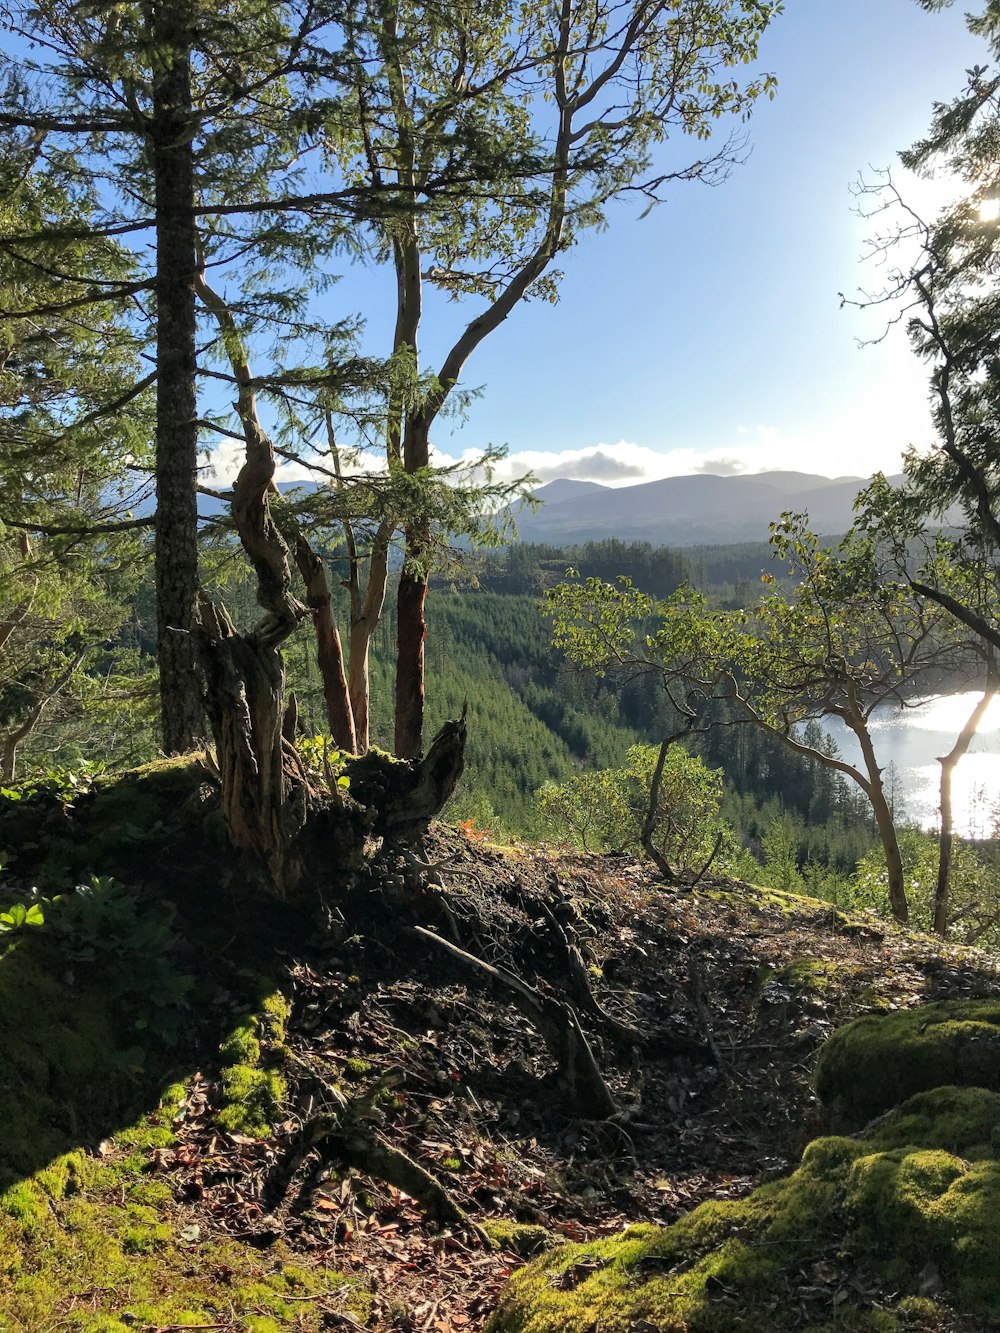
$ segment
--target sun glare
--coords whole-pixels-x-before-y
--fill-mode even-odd
[[[981,201],[978,207],[978,214],[981,222],[994,222],[1000,219],[1000,197],[987,197]]]

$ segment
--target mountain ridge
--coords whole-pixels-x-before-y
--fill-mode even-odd
[[[517,519],[521,541],[561,544],[611,537],[674,546],[766,539],[772,522],[784,511],[806,512],[814,529],[824,533],[843,532],[852,525],[856,495],[867,484],[864,477],[843,476],[835,478],[785,470],[747,475],[687,474],[616,488],[568,479],[556,479],[534,492],[544,505],[534,513],[525,511]]]

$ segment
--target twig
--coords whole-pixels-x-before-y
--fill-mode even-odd
[[[710,1016],[705,1000],[700,964],[696,955],[692,953],[689,957],[689,990],[698,1018],[700,1027],[722,1080],[728,1085],[732,1085],[732,1075],[717,1043],[712,1029]]]
[[[717,834],[714,846],[708,858],[697,875],[690,883],[687,887],[694,888],[698,885],[707,873],[714,861],[722,845],[724,834],[723,830],[719,830]]]

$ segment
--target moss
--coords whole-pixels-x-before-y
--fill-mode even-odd
[[[223,1104],[217,1117],[220,1127],[228,1131],[264,1138],[280,1117],[282,1105],[287,1097],[287,1084],[278,1067],[283,1053],[282,1043],[290,1007],[284,996],[276,991],[264,997],[257,1013],[245,1017],[221,1046]]]
[[[236,1327],[264,1332],[292,1327],[319,1328],[324,1318],[324,1304],[289,1300],[293,1296],[316,1296],[336,1290],[340,1307],[358,1319],[366,1318],[371,1298],[338,1272],[290,1264],[281,1244],[262,1255],[229,1239],[206,1235],[197,1247],[197,1263],[192,1263],[192,1248],[179,1239],[182,1228],[167,1183],[147,1175],[151,1151],[168,1131],[179,1100],[176,1086],[157,1112],[138,1121],[114,1140],[107,1157],[99,1160],[72,1153],[5,1190],[0,1200],[0,1329],[71,1330],[75,1333],[124,1333],[138,1326],[159,1327],[215,1324],[223,1311]]]
[[[824,995],[835,989],[843,976],[855,969],[849,964],[828,960],[803,957],[792,960],[773,973],[773,979],[791,987],[798,991]]]
[[[350,1080],[359,1081],[365,1078],[373,1071],[374,1067],[372,1063],[358,1057],[350,1057],[345,1063],[343,1071],[345,1076]]]
[[[559,1246],[515,1275],[488,1327],[491,1333],[581,1333],[597,1325],[605,1333],[622,1333],[645,1322],[665,1330],[711,1333],[745,1327],[778,1331],[804,1327],[799,1293],[802,1263],[824,1257],[835,1266],[840,1256],[863,1254],[881,1273],[887,1289],[898,1293],[899,1308],[876,1309],[852,1292],[837,1313],[836,1328],[879,1333],[927,1316],[933,1303],[919,1304],[920,1273],[930,1260],[939,1266],[950,1302],[965,1312],[1000,1320],[1000,1270],[994,1260],[1000,1241],[1000,1164],[984,1153],[1000,1120],[1000,1097],[980,1089],[946,1088],[920,1095],[857,1138],[823,1138],[809,1146],[796,1173],[762,1187],[743,1200],[706,1203],[671,1227],[640,1226],[589,1244]],[[818,1307],[815,1328],[831,1327]],[[926,1134],[925,1142],[907,1140],[916,1132]]]
[[[542,1225],[518,1223],[504,1218],[491,1218],[482,1223],[483,1231],[497,1248],[514,1253],[524,1258],[531,1258],[559,1243],[558,1238]]]
[[[72,975],[52,940],[42,932],[18,940],[0,959],[0,1127],[0,1189],[101,1132],[105,1124],[134,1102],[142,1085],[127,1068],[123,1048],[127,1041],[98,976]]]
[[[891,1013],[865,1016],[838,1030],[822,1047],[817,1068],[816,1089],[833,1129],[856,1130],[883,1112],[916,1093],[938,1086],[961,1085],[1000,1091],[1000,1000],[943,1002]]]

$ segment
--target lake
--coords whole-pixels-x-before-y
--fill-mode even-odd
[[[893,795],[897,818],[905,817],[928,829],[937,827],[939,816],[940,764],[936,761],[950,750],[980,694],[968,692],[915,701],[912,706],[883,711],[872,719],[871,730],[876,753],[884,769],[894,768],[883,776],[888,791]],[[993,700],[968,752],[958,764],[953,777],[953,800],[955,831],[969,837],[991,836],[1000,799],[1000,696]],[[860,750],[853,734],[837,719],[825,719],[822,727],[835,741],[843,759],[861,766]]]

